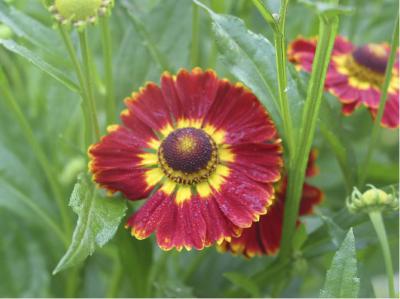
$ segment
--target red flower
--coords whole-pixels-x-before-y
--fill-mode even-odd
[[[89,148],[90,166],[95,181],[103,187],[113,192],[120,191],[130,200],[147,199],[141,208],[129,218],[127,225],[136,238],[143,239],[155,232],[158,244],[164,251],[174,248],[199,249],[238,236],[243,228],[250,227],[253,221],[259,221],[259,216],[266,213],[274,197],[273,183],[279,180],[282,165],[281,146],[275,127],[267,113],[256,97],[240,84],[234,85],[224,79],[218,79],[213,71],[204,71],[196,67],[191,73],[183,69],[175,76],[165,73],[161,78],[161,88],[152,82],[124,101],[128,108],[121,113],[122,125],[111,126],[108,135]]]
[[[335,41],[331,59],[325,83],[325,88],[330,92],[339,98],[343,105],[342,110],[345,115],[349,115],[358,107],[363,103],[369,110],[375,119],[379,105],[381,93],[381,87],[384,81],[385,71],[390,51],[390,47],[386,43],[378,44],[368,44],[358,47],[355,46],[344,37],[338,36]],[[307,72],[311,72],[312,64],[316,48],[317,38],[306,39],[300,37],[295,40],[289,45],[288,54],[289,60],[296,64],[297,69],[302,70]],[[394,128],[399,127],[399,62],[397,59],[392,71],[392,79],[390,83],[387,100],[382,120],[382,125],[387,127]]]
[[[235,254],[242,254],[248,257],[252,257],[256,255],[271,255],[276,253],[280,246],[282,231],[284,213],[287,182],[286,176],[280,183],[277,189],[277,198],[267,213],[260,218],[259,222],[254,223],[250,228],[244,229],[240,237],[232,238],[230,242],[224,242],[218,247],[222,251],[230,251]],[[303,186],[299,214],[300,216],[312,213],[314,205],[319,204],[322,200],[322,192],[317,188],[306,183]],[[317,171],[315,164],[316,152],[312,151],[310,155],[306,173],[308,177],[315,175]]]

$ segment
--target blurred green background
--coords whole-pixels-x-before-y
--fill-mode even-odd
[[[64,245],[56,238],[43,220],[32,208],[31,202],[58,222],[60,218],[48,184],[31,149],[23,137],[20,128],[0,96],[0,297],[60,297],[67,296],[90,297],[123,297],[144,296],[143,285],[150,280],[151,292],[146,295],[165,297],[212,297],[261,295],[270,297],[283,282],[285,287],[281,296],[318,296],[324,281],[325,273],[338,246],[337,241],[347,230],[352,217],[345,209],[346,190],[339,167],[330,148],[318,130],[314,144],[319,153],[317,163],[321,172],[310,182],[324,191],[325,199],[315,215],[304,220],[309,235],[290,282],[280,274],[262,281],[244,278],[266,269],[274,257],[259,257],[249,260],[228,254],[222,254],[211,248],[198,252],[161,252],[153,239],[137,241],[121,226],[114,239],[87,259],[84,264],[52,276],[52,271],[65,251]],[[158,82],[162,69],[149,53],[147,44],[155,43],[171,69],[190,68],[191,31],[193,3],[189,0],[118,0],[110,18],[113,44],[113,68],[118,111],[123,109],[122,99],[148,81]],[[12,92],[45,152],[63,188],[66,203],[78,174],[86,169],[86,154],[82,142],[82,120],[79,96],[19,56],[0,46],[0,63],[10,81]],[[56,66],[68,77],[74,79],[73,69],[58,32],[53,27],[53,20],[41,1],[31,0],[4,1],[0,0],[0,23],[11,27],[12,33],[0,26],[0,39],[10,38],[30,49]],[[389,41],[398,8],[397,0],[366,1],[362,0],[347,0],[340,3],[355,7],[355,14],[341,17],[339,32],[356,44]],[[378,281],[375,291],[377,296],[386,295],[386,285],[378,280],[385,272],[376,235],[367,217],[358,217],[355,229],[359,275],[361,279],[360,297],[375,297],[372,281]],[[397,183],[399,178],[398,130],[383,129],[378,147],[368,174],[367,182],[379,187]],[[364,156],[373,123],[366,109],[360,108],[350,117],[341,117],[339,101],[326,94],[326,99],[334,108],[336,118],[355,153],[355,160]],[[272,40],[272,33],[252,4],[251,0],[203,0],[218,13],[232,14],[243,19],[249,29]],[[209,17],[200,9],[200,67],[215,68],[219,76],[234,79],[219,61]],[[300,35],[313,37],[318,31],[318,20],[309,9],[296,1],[290,1],[287,19],[288,42]],[[98,75],[96,79],[96,100],[103,132],[105,128],[105,101],[100,33],[98,26],[90,26],[89,35]],[[389,215],[385,219],[395,266],[399,263],[398,215]],[[275,13],[279,8],[279,0],[264,1]],[[145,26],[146,36],[138,28],[138,23],[132,22],[131,13]],[[77,33],[72,33],[73,41],[77,43]],[[71,212],[70,216],[74,223],[77,216]],[[235,283],[235,275],[240,277],[241,283]],[[134,210],[133,204],[128,210],[127,216]]]

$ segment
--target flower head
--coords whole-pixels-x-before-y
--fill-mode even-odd
[[[108,14],[114,4],[114,0],[87,0],[83,1],[79,0],[55,0],[53,5],[49,6],[49,11],[53,14],[55,19],[62,24],[67,24],[72,23],[75,27],[79,28],[83,28],[88,24],[92,24],[96,22],[98,17]]]
[[[368,44],[357,47],[343,37],[338,36],[335,41],[331,59],[325,83],[325,88],[331,93],[338,97],[343,104],[342,110],[345,115],[349,115],[362,104],[368,108],[374,118],[378,111],[381,93],[381,87],[383,83],[390,50],[390,47],[386,43],[378,44]],[[288,56],[290,61],[296,64],[297,69],[302,70],[310,73],[316,49],[317,39],[313,38],[308,39],[302,38],[298,38],[289,45]],[[392,77],[388,92],[388,96],[382,120],[382,125],[387,127],[394,128],[399,127],[399,61],[397,60],[392,71]]]
[[[382,190],[376,188],[372,185],[367,185],[371,188],[363,193],[362,193],[355,187],[350,197],[347,198],[346,203],[348,208],[350,212],[354,213],[363,212],[367,213],[375,211],[398,210],[399,206],[398,198],[396,198],[395,194],[389,194]]]
[[[284,214],[287,183],[287,178],[284,177],[277,187],[277,198],[266,214],[260,217],[260,221],[255,223],[249,228],[243,230],[241,236],[234,238],[229,242],[225,242],[218,247],[222,251],[230,251],[235,254],[242,254],[247,257],[252,257],[256,255],[271,255],[276,253],[280,247]],[[299,216],[311,214],[314,206],[322,201],[323,194],[319,189],[306,183],[303,186],[299,212]],[[310,177],[317,174],[317,169],[315,165],[316,152],[314,149],[310,154],[306,172],[306,176]]]
[[[89,148],[91,170],[96,183],[112,192],[121,191],[129,200],[147,199],[141,208],[129,218],[127,225],[135,237],[142,239],[155,232],[158,244],[163,249],[202,248],[239,235],[242,229],[248,227],[262,215],[266,213],[274,198],[273,183],[279,180],[282,164],[280,140],[271,119],[256,97],[248,90],[239,84],[234,85],[224,79],[218,79],[213,71],[206,71],[196,68],[189,72],[182,69],[175,77],[165,72],[161,78],[161,88],[152,82],[124,101],[128,109],[121,113],[122,125],[110,126],[108,135]]]

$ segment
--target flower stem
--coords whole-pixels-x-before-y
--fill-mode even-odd
[[[279,94],[278,102],[280,113],[283,120],[283,128],[286,142],[291,159],[293,158],[294,149],[295,147],[293,133],[293,127],[288,104],[287,87],[287,68],[286,64],[287,60],[286,49],[286,34],[285,29],[286,15],[288,3],[288,0],[282,0],[280,10],[279,21],[275,20],[270,12],[266,8],[261,0],[253,0],[253,3],[259,11],[267,23],[271,25],[274,33],[275,51],[275,55],[278,79],[278,96]]]
[[[91,66],[91,55],[89,46],[88,42],[87,33],[86,29],[79,32],[79,37],[82,55],[83,63],[83,67],[85,75],[85,80],[88,99],[87,104],[91,121],[94,139],[99,141],[100,137],[100,131],[97,116],[95,101],[93,91],[93,84]]]
[[[388,280],[389,294],[390,298],[395,298],[394,275],[390,250],[389,246],[386,232],[381,212],[379,211],[374,211],[369,213],[369,216],[372,223],[377,234],[381,247],[384,259],[387,275]]]
[[[85,126],[84,135],[85,133],[85,149],[91,144],[93,139],[92,137],[91,122],[88,110],[88,95],[85,82],[85,78],[82,69],[71,40],[69,35],[63,26],[59,24],[59,30],[70,57],[73,63],[77,76],[80,86],[82,99],[83,99],[81,106],[82,108]]]
[[[109,22],[107,17],[103,17],[100,21],[102,33],[102,41],[104,53],[103,57],[104,61],[105,78],[106,88],[106,116],[107,124],[115,123],[116,113],[115,95],[114,88],[113,80],[112,59],[112,46],[110,33]]]
[[[278,31],[274,31],[275,48],[276,48],[275,52],[277,69],[278,79],[278,83],[279,103],[281,115],[282,117],[286,140],[289,152],[290,160],[292,160],[295,145],[294,144],[292,129],[292,123],[288,104],[287,87],[287,68],[286,64],[287,60],[286,51],[286,42],[285,23],[288,1],[289,0],[281,0],[280,16],[278,26]]]
[[[58,207],[66,234],[69,235],[71,232],[71,224],[67,209],[67,206],[64,202],[61,187],[58,182],[55,174],[47,158],[45,153],[40,144],[37,140],[32,130],[30,125],[14,97],[12,93],[7,79],[2,68],[0,68],[0,90],[3,94],[3,98],[12,112],[22,131],[25,138],[29,144],[39,163],[48,181]],[[39,212],[38,210],[30,206],[34,211]]]
[[[289,169],[287,198],[285,206],[283,230],[282,234],[281,249],[279,256],[280,259],[286,259],[290,257],[292,246],[292,240],[295,229],[295,225],[297,220],[302,188],[304,181],[306,167],[316,127],[317,119],[321,103],[324,84],[337,29],[338,27],[338,16],[327,16],[323,14],[320,16],[319,35],[317,47],[312,69],[311,77],[309,82],[307,96],[303,112],[301,125],[300,136],[296,145],[298,149],[295,154],[293,163]]]
[[[378,139],[380,130],[381,122],[383,115],[385,106],[387,99],[388,91],[392,76],[392,72],[399,40],[399,16],[398,16],[394,27],[392,40],[391,45],[391,49],[385,73],[385,77],[384,82],[381,88],[380,102],[377,115],[375,121],[367,151],[364,161],[361,166],[359,177],[360,177],[359,183],[359,187],[363,186],[367,175],[370,162],[373,153],[378,143]]]
[[[191,54],[191,61],[192,67],[194,67],[198,66],[199,60],[199,13],[198,6],[194,1],[192,4],[192,33]]]

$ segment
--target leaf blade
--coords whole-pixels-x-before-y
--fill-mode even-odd
[[[78,85],[65,75],[62,71],[50,64],[44,60],[39,56],[29,49],[19,44],[12,40],[8,40],[0,39],[0,45],[4,46],[8,50],[22,57],[58,81],[71,90],[75,92],[79,91]]]
[[[350,228],[341,246],[334,256],[330,269],[327,272],[324,288],[320,291],[320,297],[339,298],[353,298],[357,297],[359,289],[360,280],[357,276],[357,265],[354,234],[352,228]]]
[[[78,216],[78,220],[72,237],[72,241],[66,253],[61,259],[52,274],[55,274],[69,267],[79,264],[94,252],[97,247],[102,247],[113,237],[117,230],[122,218],[125,214],[126,208],[125,202],[121,200],[102,198],[96,191],[94,186],[85,175],[80,175],[71,195],[70,204],[73,210]]]

